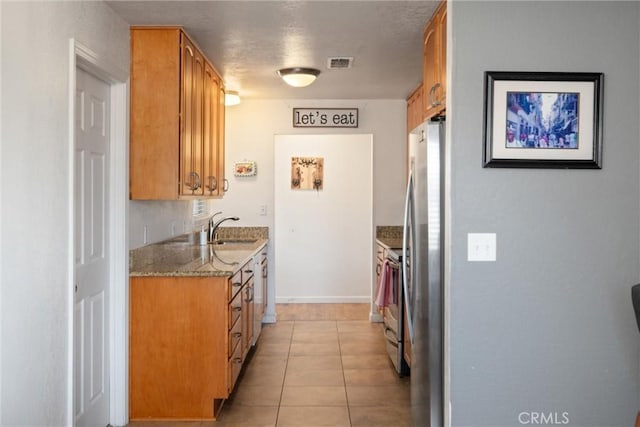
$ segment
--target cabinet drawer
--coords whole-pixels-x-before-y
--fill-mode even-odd
[[[232,328],[229,332],[229,344],[228,357],[231,358],[237,346],[240,342],[242,338],[242,321],[236,321]]]
[[[242,270],[244,269],[241,269],[233,275],[229,282],[229,301],[231,301],[241,289],[243,283],[242,276]]]
[[[229,329],[233,328],[235,324],[241,316],[242,310],[242,293],[238,293],[233,300],[229,304]]]
[[[231,393],[241,370],[243,361],[242,356],[242,345],[237,345],[234,352],[229,359],[229,375],[228,392]]]

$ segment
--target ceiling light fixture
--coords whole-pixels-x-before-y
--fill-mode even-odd
[[[278,70],[278,73],[283,80],[289,85],[295,87],[305,87],[309,85],[314,82],[317,77],[320,73],[320,70],[312,68],[293,67],[295,68],[286,68]]]
[[[227,90],[225,94],[225,106],[232,106],[240,104],[241,100],[238,92],[237,91]]]

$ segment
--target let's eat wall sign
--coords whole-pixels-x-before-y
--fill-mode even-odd
[[[293,128],[358,128],[358,108],[293,108]]]

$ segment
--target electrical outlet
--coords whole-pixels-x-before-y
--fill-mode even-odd
[[[146,244],[148,243],[148,229],[146,225],[145,225],[143,229],[143,243]]]
[[[468,261],[487,261],[492,262],[496,261],[496,233],[468,233]]]
[[[263,204],[259,206],[259,215],[262,216],[266,216],[267,214],[267,205],[265,204]]]

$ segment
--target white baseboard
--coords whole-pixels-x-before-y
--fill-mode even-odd
[[[262,323],[276,323],[276,314],[265,314],[263,317]]]
[[[288,297],[276,297],[276,304],[299,303],[371,303],[371,296],[336,296],[304,297]]]
[[[378,313],[370,313],[369,318],[370,322],[375,323],[379,323],[383,322],[383,317]]]

